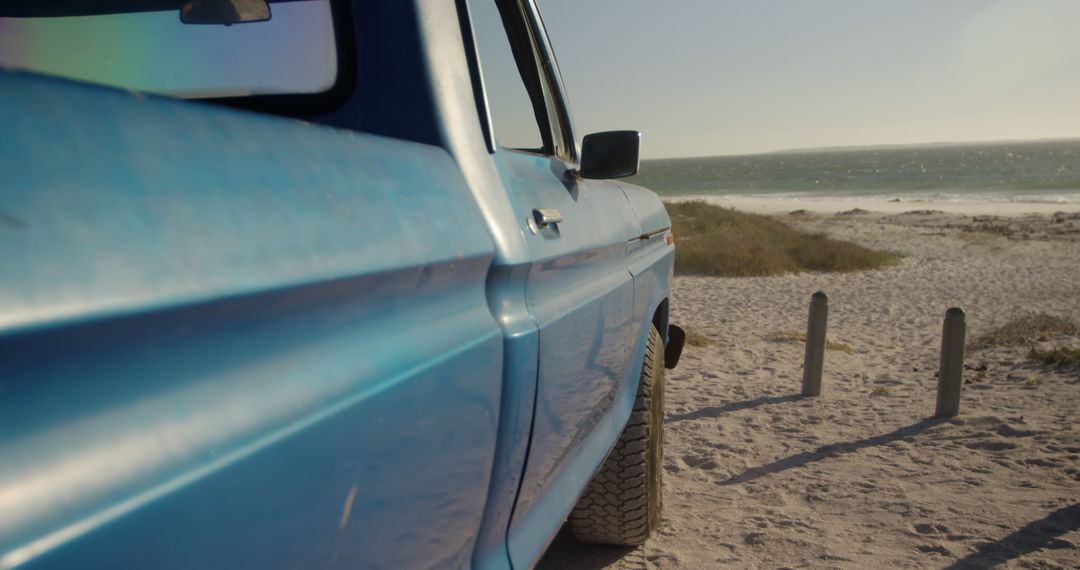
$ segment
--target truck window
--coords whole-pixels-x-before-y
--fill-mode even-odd
[[[179,0],[167,9],[162,9],[169,3],[140,1],[95,3],[63,1],[18,0],[0,5],[0,66],[33,71],[100,84],[184,98],[210,99],[247,97],[263,95],[313,95],[330,91],[340,79],[334,17],[330,0],[308,0],[272,3],[270,20],[230,25],[195,25],[181,23]]]
[[[480,63],[489,111],[496,141],[501,147],[547,154],[551,153],[550,137],[542,124],[546,123],[546,117],[537,109],[545,107],[542,92],[535,88],[532,94],[527,86],[527,78],[538,77],[530,46],[520,46],[516,54],[511,41],[515,33],[504,24],[503,15],[494,0],[467,0]],[[508,3],[506,9],[508,18],[512,20],[520,15],[516,7]]]

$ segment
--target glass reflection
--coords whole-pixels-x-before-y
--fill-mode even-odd
[[[31,18],[0,18],[0,66],[22,69],[124,88],[188,98],[203,98],[273,94],[313,94],[329,90],[336,81],[338,66],[333,22],[329,0],[309,0],[274,4],[271,20],[227,26],[183,25],[176,10],[164,11],[69,17]]]

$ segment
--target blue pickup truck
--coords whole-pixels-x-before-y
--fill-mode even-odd
[[[641,544],[660,522],[664,374],[679,358],[683,333],[667,321],[674,252],[669,218],[655,193],[617,180],[637,171],[639,133],[614,130],[578,138],[554,55],[534,0],[15,0],[0,7],[0,568],[525,568],[534,565],[564,523],[583,541]]]

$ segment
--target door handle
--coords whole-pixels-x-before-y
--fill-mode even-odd
[[[550,224],[556,224],[563,221],[563,216],[559,210],[552,208],[537,208],[533,210],[533,217],[535,221],[540,228],[544,228]]]

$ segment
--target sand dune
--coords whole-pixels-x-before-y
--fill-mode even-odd
[[[1039,311],[1080,321],[1080,216],[981,218],[935,213],[798,216],[794,224],[873,247],[901,251],[907,256],[900,266],[882,271],[847,274],[805,274],[758,278],[676,278],[673,321],[714,339],[709,347],[689,347],[678,369],[669,372],[665,448],[665,520],[661,532],[640,549],[589,548],[560,535],[541,567],[772,568],[982,568],[1001,563],[1004,568],[1080,568],[1080,367],[1053,368],[1027,361],[1027,346],[991,348],[969,352],[960,417],[948,420],[932,420],[942,321],[946,308],[957,305],[966,311],[969,337],[985,332],[1020,311]],[[823,396],[809,399],[799,398],[803,345],[775,339],[775,333],[804,331],[809,296],[820,288],[830,295],[829,339],[851,347],[826,353]],[[1038,344],[1080,347],[1080,337],[1060,335]]]

